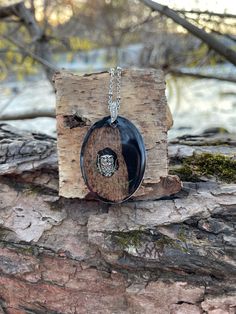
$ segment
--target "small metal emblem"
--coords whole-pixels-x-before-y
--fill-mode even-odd
[[[101,174],[106,177],[111,177],[118,168],[119,167],[118,163],[117,154],[111,149],[107,147],[107,148],[104,149],[99,151],[97,154],[97,159],[96,161],[97,169],[99,172]]]

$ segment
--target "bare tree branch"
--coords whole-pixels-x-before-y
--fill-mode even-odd
[[[41,37],[42,36],[42,32],[40,28],[36,22],[34,17],[29,9],[26,8],[24,2],[21,2],[14,4],[4,8],[5,7],[0,7],[0,18],[10,17],[11,16],[15,16],[17,17],[22,21],[29,32],[33,40],[34,40]]]
[[[236,19],[236,15],[227,13],[221,13],[206,11],[190,10],[175,10],[175,12],[185,14],[193,14],[202,15],[215,16],[223,18],[232,18]]]
[[[0,18],[6,18],[13,15],[16,15],[18,6],[22,4],[24,2],[19,2],[21,3],[17,3],[13,5],[10,5],[6,7],[0,7]]]
[[[55,118],[55,110],[51,108],[46,108],[42,109],[37,109],[26,111],[21,113],[17,113],[11,112],[13,113],[8,113],[0,115],[0,120],[3,121],[17,120],[32,119],[40,117],[48,117]]]
[[[181,69],[174,68],[170,68],[169,70],[168,68],[168,73],[175,74],[173,75],[180,76],[188,76],[197,78],[202,79],[215,79],[217,80],[231,82],[236,83],[236,77],[227,77],[215,75],[206,74],[198,73],[193,73],[186,71],[185,71]]]
[[[236,52],[211,35],[191,23],[179,15],[173,10],[166,6],[164,6],[158,3],[151,0],[141,0],[141,1],[152,9],[159,12],[164,15],[170,18],[178,24],[200,39],[209,46],[209,47],[217,52],[227,60],[233,64],[236,65]]]
[[[28,49],[22,44],[18,41],[17,40],[7,36],[0,36],[3,38],[7,40],[12,43],[19,48],[26,54],[31,57],[35,60],[41,64],[46,68],[47,68],[52,71],[53,71],[53,73],[59,70],[59,69],[50,63],[46,60],[42,58],[38,55]]]
[[[139,23],[131,24],[131,25],[124,28],[121,28],[122,32],[125,33],[134,31],[139,27],[147,23],[151,22],[156,19],[159,15],[160,14],[153,16],[152,17],[151,11],[150,14],[142,21],[137,22]]]

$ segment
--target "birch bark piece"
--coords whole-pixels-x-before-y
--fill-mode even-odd
[[[60,186],[59,191],[60,195],[66,197],[72,197],[85,198],[89,191],[85,185],[80,169],[80,153],[83,140],[90,126],[104,117],[109,115],[107,104],[108,96],[109,72],[96,73],[82,76],[74,75],[67,72],[59,72],[54,77],[56,91],[56,109],[58,140],[58,149]],[[139,190],[135,195],[140,198],[145,197],[151,192],[155,191],[155,186],[161,183],[161,178],[168,176],[167,139],[167,132],[172,124],[172,119],[171,114],[167,105],[165,94],[165,84],[162,71],[150,69],[130,69],[122,71],[121,96],[121,106],[119,115],[129,119],[138,129],[143,137],[146,149],[147,157],[147,163],[143,182]],[[180,189],[181,184],[177,184],[175,191]]]

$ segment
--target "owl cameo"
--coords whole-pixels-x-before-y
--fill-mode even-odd
[[[106,177],[110,177],[114,174],[116,170],[118,170],[119,165],[118,164],[117,154],[111,149],[107,147],[105,149],[101,150],[97,153],[97,158],[96,163],[98,172],[104,176]]]

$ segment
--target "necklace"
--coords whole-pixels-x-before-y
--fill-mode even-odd
[[[104,202],[113,203],[120,203],[130,198],[140,185],[142,181],[145,169],[146,159],[146,155],[144,143],[141,135],[139,131],[133,123],[127,119],[118,115],[121,103],[121,81],[122,69],[118,67],[110,69],[110,78],[108,96],[108,108],[110,112],[110,116],[105,117],[91,126],[84,139],[81,150],[80,161],[81,170],[84,181],[91,193],[97,198]]]

